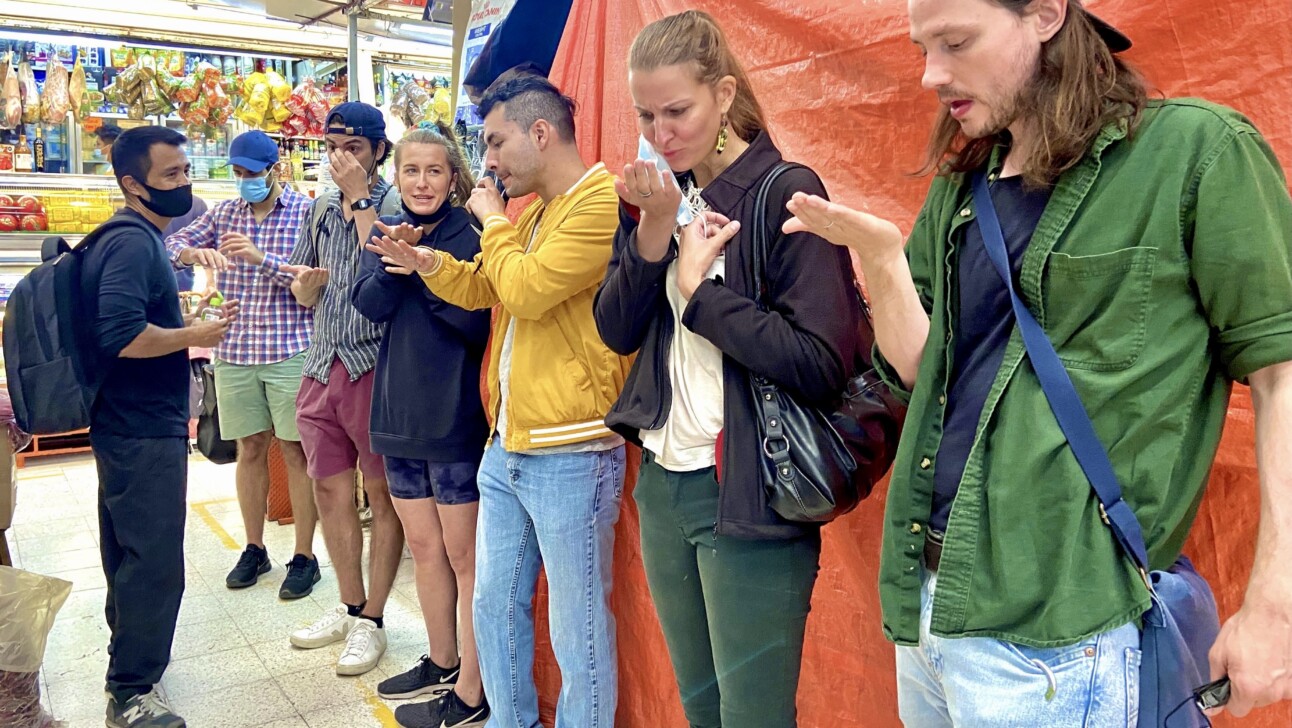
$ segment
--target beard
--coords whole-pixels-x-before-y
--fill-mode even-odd
[[[991,113],[987,120],[977,128],[972,129],[961,122],[962,134],[971,139],[980,139],[1001,135],[1017,122],[1031,114],[1041,90],[1042,78],[1040,58],[1033,58],[1029,64],[1030,70],[1021,82],[1011,91],[1003,84],[994,89],[984,98]],[[941,99],[968,99],[981,104],[980,98],[952,89],[938,91]]]

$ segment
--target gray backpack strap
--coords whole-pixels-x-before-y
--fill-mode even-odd
[[[387,190],[379,204],[379,217],[385,217],[398,216],[402,215],[402,198],[398,189],[392,185]]]
[[[323,216],[333,200],[337,199],[341,195],[338,189],[333,188],[327,190],[315,199],[311,213],[311,233],[316,234]]]

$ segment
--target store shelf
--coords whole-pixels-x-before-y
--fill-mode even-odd
[[[90,452],[91,448],[88,429],[75,432],[53,435],[35,436],[28,448],[16,454],[17,468],[23,468],[26,464],[26,460],[30,458],[77,453]]]

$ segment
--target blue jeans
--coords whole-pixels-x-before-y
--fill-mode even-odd
[[[619,517],[625,471],[625,455],[623,446],[605,452],[539,455],[507,453],[497,441],[485,452],[478,480],[481,493],[476,551],[477,569],[473,607],[484,688],[493,712],[487,728],[537,728],[540,724],[533,668],[535,645],[533,603],[540,564],[545,568],[549,587],[549,615],[551,642],[563,677],[557,709],[557,728],[613,728],[617,697],[617,659],[614,618],[610,609],[614,529]]]
[[[926,573],[923,587],[920,646],[896,648],[899,714],[907,728],[939,728],[957,726],[977,728],[1051,728],[1134,728],[1137,723],[1139,700],[1140,632],[1134,622],[1059,648],[1034,648],[990,638],[941,638],[929,632],[936,575]]]

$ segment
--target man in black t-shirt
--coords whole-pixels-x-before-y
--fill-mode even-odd
[[[106,723],[111,728],[183,728],[185,722],[171,711],[155,688],[167,666],[185,581],[183,553],[187,467],[189,347],[212,347],[221,341],[237,312],[237,302],[226,303],[221,318],[213,321],[187,320],[180,312],[176,283],[161,238],[161,229],[190,210],[192,199],[183,135],[163,127],[142,127],[125,132],[113,145],[114,171],[127,203],[114,218],[133,222],[106,235],[85,252],[81,281],[90,304],[103,381],[91,413],[91,440],[99,476],[100,545],[107,584],[106,616],[111,632],[107,678],[108,705]]]

